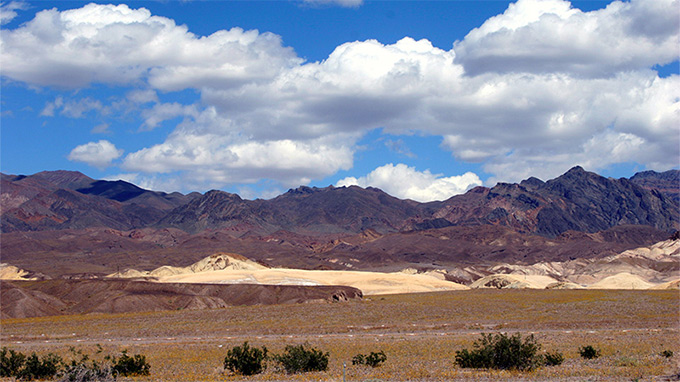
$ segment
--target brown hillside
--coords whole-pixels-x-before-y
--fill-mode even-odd
[[[2,318],[35,317],[62,314],[97,313],[112,313],[188,309],[205,309],[220,308],[236,305],[259,305],[282,304],[327,301],[334,302],[363,297],[361,291],[355,288],[339,286],[281,286],[240,284],[236,285],[214,284],[164,284],[142,281],[120,280],[47,280],[34,282],[3,282],[0,292]]]

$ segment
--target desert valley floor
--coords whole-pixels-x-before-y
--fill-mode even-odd
[[[109,353],[127,349],[132,353],[146,354],[151,366],[151,376],[133,379],[142,381],[285,380],[324,381],[343,381],[343,362],[346,381],[448,381],[463,380],[486,381],[553,381],[652,381],[677,380],[680,337],[678,318],[680,303],[677,290],[584,290],[475,289],[456,291],[370,296],[338,303],[318,302],[299,304],[236,306],[222,309],[76,315],[2,320],[2,345],[24,352],[55,352],[68,357],[69,347],[93,352],[99,344]],[[454,365],[455,350],[470,347],[480,333],[501,332],[534,334],[545,351],[561,351],[566,359],[562,365],[541,368],[531,373],[462,369]],[[246,378],[225,373],[222,366],[226,350],[245,341],[257,346],[265,345],[274,352],[282,350],[285,345],[306,342],[331,354],[328,372],[291,375],[276,373],[270,366],[264,374]],[[383,350],[388,358],[384,365],[375,369],[350,364],[354,354]],[[579,357],[578,348],[590,344],[602,350],[602,358],[586,360]],[[669,349],[676,354],[669,359],[659,354]]]

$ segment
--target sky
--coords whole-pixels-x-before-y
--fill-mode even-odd
[[[366,0],[182,1],[81,2],[75,1],[12,1],[0,3],[0,145],[0,170],[7,174],[31,174],[46,170],[76,170],[96,179],[122,179],[151,190],[188,192],[221,189],[249,199],[270,198],[298,186],[376,186],[394,196],[420,201],[443,200],[477,186],[519,181],[534,176],[547,181],[576,166],[618,179],[645,170],[663,171],[680,167],[680,0],[581,1],[547,0],[489,1],[370,1]]]

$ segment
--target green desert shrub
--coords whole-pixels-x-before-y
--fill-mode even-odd
[[[304,372],[319,371],[323,371],[327,370],[329,359],[329,353],[325,353],[306,344],[294,346],[290,345],[286,346],[283,354],[278,354],[273,356],[274,360],[289,374]]]
[[[233,372],[248,376],[261,373],[266,369],[267,348],[263,346],[262,348],[250,347],[247,341],[241,346],[237,346],[228,351],[224,361],[224,368]]]
[[[62,359],[57,355],[50,353],[41,358],[35,353],[33,353],[27,357],[23,366],[16,375],[17,378],[22,380],[45,379],[51,379],[57,376],[61,369],[62,363]]]
[[[675,353],[671,350],[665,350],[661,352],[660,355],[666,358],[672,358],[674,354]]]
[[[3,347],[0,351],[0,377],[16,377],[23,366],[27,357],[22,353]]]
[[[544,364],[547,366],[557,366],[563,363],[564,359],[564,356],[559,352],[556,351],[551,353],[547,352],[544,356]]]
[[[378,352],[372,352],[368,355],[358,354],[353,357],[352,362],[353,365],[367,365],[375,368],[379,366],[386,361],[387,358],[385,353],[382,350]]]
[[[579,347],[579,353],[582,358],[587,359],[594,359],[599,357],[600,355],[600,350],[599,350],[595,348],[591,345],[585,345],[587,346]]]
[[[533,335],[528,336],[523,341],[519,333],[512,336],[502,333],[498,334],[482,334],[482,337],[474,342],[472,350],[465,349],[456,352],[455,361],[460,367],[467,368],[515,369],[518,370],[530,370],[538,366],[543,363],[543,357],[537,354],[540,346],[536,341]]]
[[[121,355],[119,358],[111,357],[112,364],[111,371],[116,376],[144,376],[150,374],[150,366],[144,355],[138,354],[134,354],[132,357],[127,354],[127,350],[123,350]]]

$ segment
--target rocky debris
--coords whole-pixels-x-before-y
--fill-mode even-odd
[[[584,289],[584,287],[578,284],[569,282],[556,282],[546,286],[546,289]]]
[[[545,289],[547,285],[551,285],[557,281],[547,276],[522,276],[506,274],[493,274],[482,278],[473,282],[470,286],[471,289],[484,288],[509,289]]]

